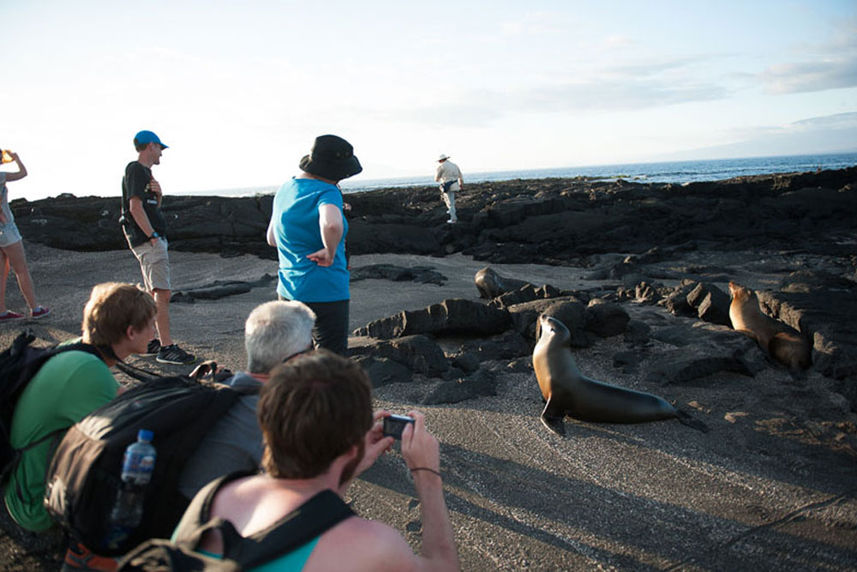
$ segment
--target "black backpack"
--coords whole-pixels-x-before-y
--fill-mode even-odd
[[[316,537],[354,513],[338,495],[330,490],[320,492],[283,518],[273,527],[249,537],[241,537],[230,521],[211,517],[211,506],[218,490],[227,483],[251,474],[244,472],[238,472],[217,479],[204,487],[194,498],[175,531],[175,542],[161,539],[148,540],[127,554],[119,563],[118,572],[141,572],[193,571],[228,572],[257,567],[278,557],[289,553]],[[205,533],[215,529],[220,531],[223,542],[223,559],[214,558],[195,551]]]
[[[51,516],[73,536],[94,552],[111,556],[123,554],[147,538],[169,537],[188,504],[178,487],[179,478],[185,463],[211,428],[243,393],[256,393],[259,387],[234,388],[218,383],[197,381],[186,377],[163,377],[151,380],[120,395],[70,428],[56,449],[46,475],[45,507]],[[125,448],[136,440],[138,429],[148,429],[154,432],[153,442],[157,455],[151,480],[145,490],[142,522],[126,540],[111,548],[106,546],[109,516],[121,482],[121,470]]]
[[[60,353],[73,350],[82,351],[101,357],[96,347],[80,342],[61,346],[41,347],[34,347],[30,345],[36,337],[29,329],[20,333],[8,348],[0,354],[0,483],[5,475],[13,470],[22,452],[47,440],[58,436],[64,429],[51,433],[21,449],[14,449],[10,442],[12,420],[19,397],[27,385],[48,359]]]

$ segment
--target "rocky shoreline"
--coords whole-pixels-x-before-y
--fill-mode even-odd
[[[458,199],[459,225],[448,225],[435,187],[376,190],[345,195],[354,208],[349,215],[348,247],[351,254],[406,253],[440,256],[458,252],[491,262],[535,262],[558,265],[587,265],[592,255],[620,252],[665,257],[674,249],[689,252],[704,245],[730,251],[754,247],[847,256],[853,252],[853,212],[857,167],[842,170],[744,177],[723,181],[684,184],[647,184],[579,178],[504,181],[469,184]],[[170,226],[169,235],[172,250],[253,255],[272,258],[276,255],[263,241],[271,210],[272,194],[252,197],[166,196],[164,210]],[[63,249],[79,251],[104,251],[126,248],[118,225],[120,198],[64,195],[30,202],[20,198],[10,203],[20,230],[28,240]]]
[[[615,289],[583,295],[613,301],[631,300],[665,305],[676,315],[698,315],[701,319],[728,326],[723,314],[729,298],[715,283],[742,278],[729,253],[775,254],[787,267],[775,269],[784,277],[776,284],[766,284],[760,298],[770,314],[793,327],[813,342],[815,367],[826,376],[839,382],[838,389],[857,410],[857,325],[842,317],[857,315],[857,230],[853,224],[857,205],[857,167],[833,171],[745,177],[723,181],[675,185],[577,179],[514,180],[469,185],[458,201],[459,224],[449,226],[435,188],[383,189],[346,195],[352,206],[347,247],[350,255],[389,253],[439,256],[460,253],[488,263],[532,263],[589,268],[588,278],[614,281]],[[172,250],[215,253],[225,256],[250,254],[273,260],[276,254],[262,239],[270,216],[272,195],[239,198],[167,196],[164,209],[170,224],[169,241]],[[16,221],[27,240],[58,248],[80,251],[105,251],[125,248],[118,224],[119,199],[63,196],[31,202],[12,201]],[[683,302],[698,287],[705,291],[694,305]],[[465,311],[461,321],[474,321]],[[761,284],[746,284],[761,291]]]

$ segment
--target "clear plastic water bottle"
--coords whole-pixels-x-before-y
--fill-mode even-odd
[[[138,440],[127,447],[124,454],[121,478],[122,482],[111,511],[106,542],[106,546],[111,549],[115,549],[130,536],[142,520],[144,505],[145,489],[151,478],[156,458],[156,449],[151,443],[154,432],[141,428],[138,432]]]

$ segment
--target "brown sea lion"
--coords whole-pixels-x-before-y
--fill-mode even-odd
[[[805,369],[811,364],[811,349],[807,340],[798,332],[784,323],[778,321],[762,312],[755,292],[733,282],[729,282],[729,290],[732,297],[729,312],[732,328],[752,338],[773,358],[792,370]]]
[[[507,292],[515,290],[527,284],[527,282],[515,279],[502,277],[489,266],[481,269],[475,275],[474,282],[481,297],[490,300]]]
[[[547,428],[561,435],[565,434],[563,419],[566,414],[583,421],[618,423],[634,423],[686,416],[665,400],[654,395],[612,385],[588,378],[579,371],[571,352],[569,330],[563,323],[555,318],[542,314],[539,319],[540,335],[533,353],[533,365],[538,383],[546,403],[540,419]]]

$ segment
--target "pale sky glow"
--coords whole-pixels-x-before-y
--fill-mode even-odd
[[[363,180],[433,173],[438,154],[449,153],[466,173],[667,160],[857,151],[857,4],[854,0],[586,1],[385,2],[197,1],[52,1],[0,2],[4,80],[0,86],[0,146],[19,152],[31,175],[10,186],[10,196],[34,199],[60,194],[118,196],[124,166],[136,157],[131,141],[138,129],[153,129],[170,147],[154,171],[166,194],[278,185],[293,175],[316,135],[333,132],[350,140],[364,167]]]

